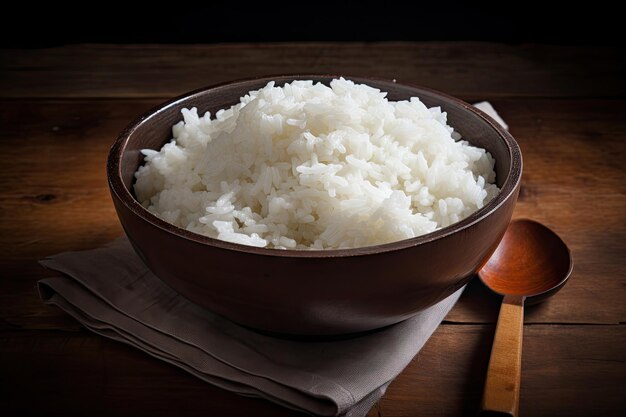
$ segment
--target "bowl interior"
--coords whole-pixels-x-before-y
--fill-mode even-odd
[[[159,149],[172,138],[172,126],[182,119],[181,110],[186,107],[197,107],[199,115],[209,111],[213,115],[220,109],[227,108],[237,103],[240,97],[252,90],[260,89],[273,79],[278,87],[297,79],[309,79],[326,84],[338,76],[314,76],[308,75],[292,76],[267,77],[225,84],[197,91],[173,100],[141,117],[129,126],[121,135],[111,154],[120,155],[119,166],[109,160],[109,176],[114,170],[120,177],[126,196],[132,195],[134,210],[144,211],[143,215],[153,217],[147,210],[143,210],[136,201],[133,188],[134,174],[143,161],[142,149]],[[387,98],[394,101],[407,99],[416,95],[427,107],[441,106],[443,111],[447,112],[449,124],[472,144],[487,149],[495,159],[496,182],[502,191],[494,200],[464,220],[441,230],[454,228],[461,224],[469,224],[504,201],[514,190],[521,175],[521,155],[516,143],[508,133],[470,105],[455,98],[430,89],[383,80],[347,77],[358,83],[364,83],[388,93]],[[424,236],[436,234],[441,231],[437,231]],[[116,185],[112,182],[114,190]]]

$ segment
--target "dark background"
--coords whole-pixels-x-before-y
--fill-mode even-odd
[[[80,43],[207,43],[230,42],[331,41],[405,41],[467,40],[515,43],[532,42],[559,44],[597,44],[616,45],[623,36],[624,17],[603,1],[578,2],[580,6],[568,2],[530,1],[414,1],[398,2],[382,0],[377,2],[364,1],[360,2],[265,2],[255,6],[229,1],[194,4],[187,2],[169,2],[167,7],[153,2],[141,5],[92,2],[72,7],[52,2],[43,6],[23,2],[4,12],[1,42],[3,47],[41,47]]]

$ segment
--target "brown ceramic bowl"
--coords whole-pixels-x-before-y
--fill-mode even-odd
[[[225,242],[186,231],[170,224],[151,214],[135,199],[133,190],[134,174],[143,161],[140,149],[158,149],[171,138],[171,126],[182,119],[180,109],[195,106],[201,114],[208,110],[212,113],[235,104],[241,96],[274,80],[280,85],[295,79],[311,79],[325,83],[337,77],[310,75],[270,77],[233,82],[195,91],[170,101],[145,114],[132,123],[122,132],[110,151],[107,168],[110,189],[119,218],[136,251],[157,276],[190,300],[238,323],[266,331],[297,335],[333,335],[361,332],[400,322],[451,294],[467,282],[495,250],[509,223],[518,194],[522,170],[522,157],[516,141],[493,120],[465,102],[429,89],[390,81],[349,77],[356,82],[364,83],[387,92],[391,101],[417,96],[428,106],[441,106],[448,114],[448,123],[474,144],[487,149],[496,159],[497,182],[502,192],[486,206],[460,222],[424,236],[382,245],[343,250],[309,251],[265,249]]]

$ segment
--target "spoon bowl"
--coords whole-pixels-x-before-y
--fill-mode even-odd
[[[488,261],[481,269],[478,274],[483,283],[493,291],[501,295],[515,295],[525,297],[525,304],[530,305],[538,303],[553,295],[565,285],[571,273],[573,265],[571,254],[568,248],[558,235],[544,225],[528,219],[521,219],[512,221],[498,247]]]
[[[573,264],[571,253],[565,243],[550,229],[532,220],[514,220],[507,229],[501,242],[489,260],[481,269],[478,274],[483,283],[494,292],[504,296],[498,320],[481,407],[483,414],[517,416],[519,407],[519,393],[521,374],[521,361],[523,326],[523,311],[526,300],[531,304],[543,301],[564,286],[572,272]]]

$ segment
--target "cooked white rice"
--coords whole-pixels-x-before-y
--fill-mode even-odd
[[[136,173],[135,191],[139,201],[153,213],[170,223],[193,232],[240,244],[272,248],[322,249],[359,247],[401,240],[425,234],[459,221],[483,206],[500,191],[495,184],[494,160],[489,153],[464,141],[446,122],[446,115],[439,107],[427,108],[416,96],[407,101],[388,101],[380,90],[341,78],[332,81],[330,87],[310,81],[295,81],[278,88],[272,81],[260,90],[250,92],[231,108],[218,111],[213,121],[209,113],[199,116],[196,108],[181,110],[184,120],[173,126],[173,139],[159,150],[143,150],[146,162]]]

